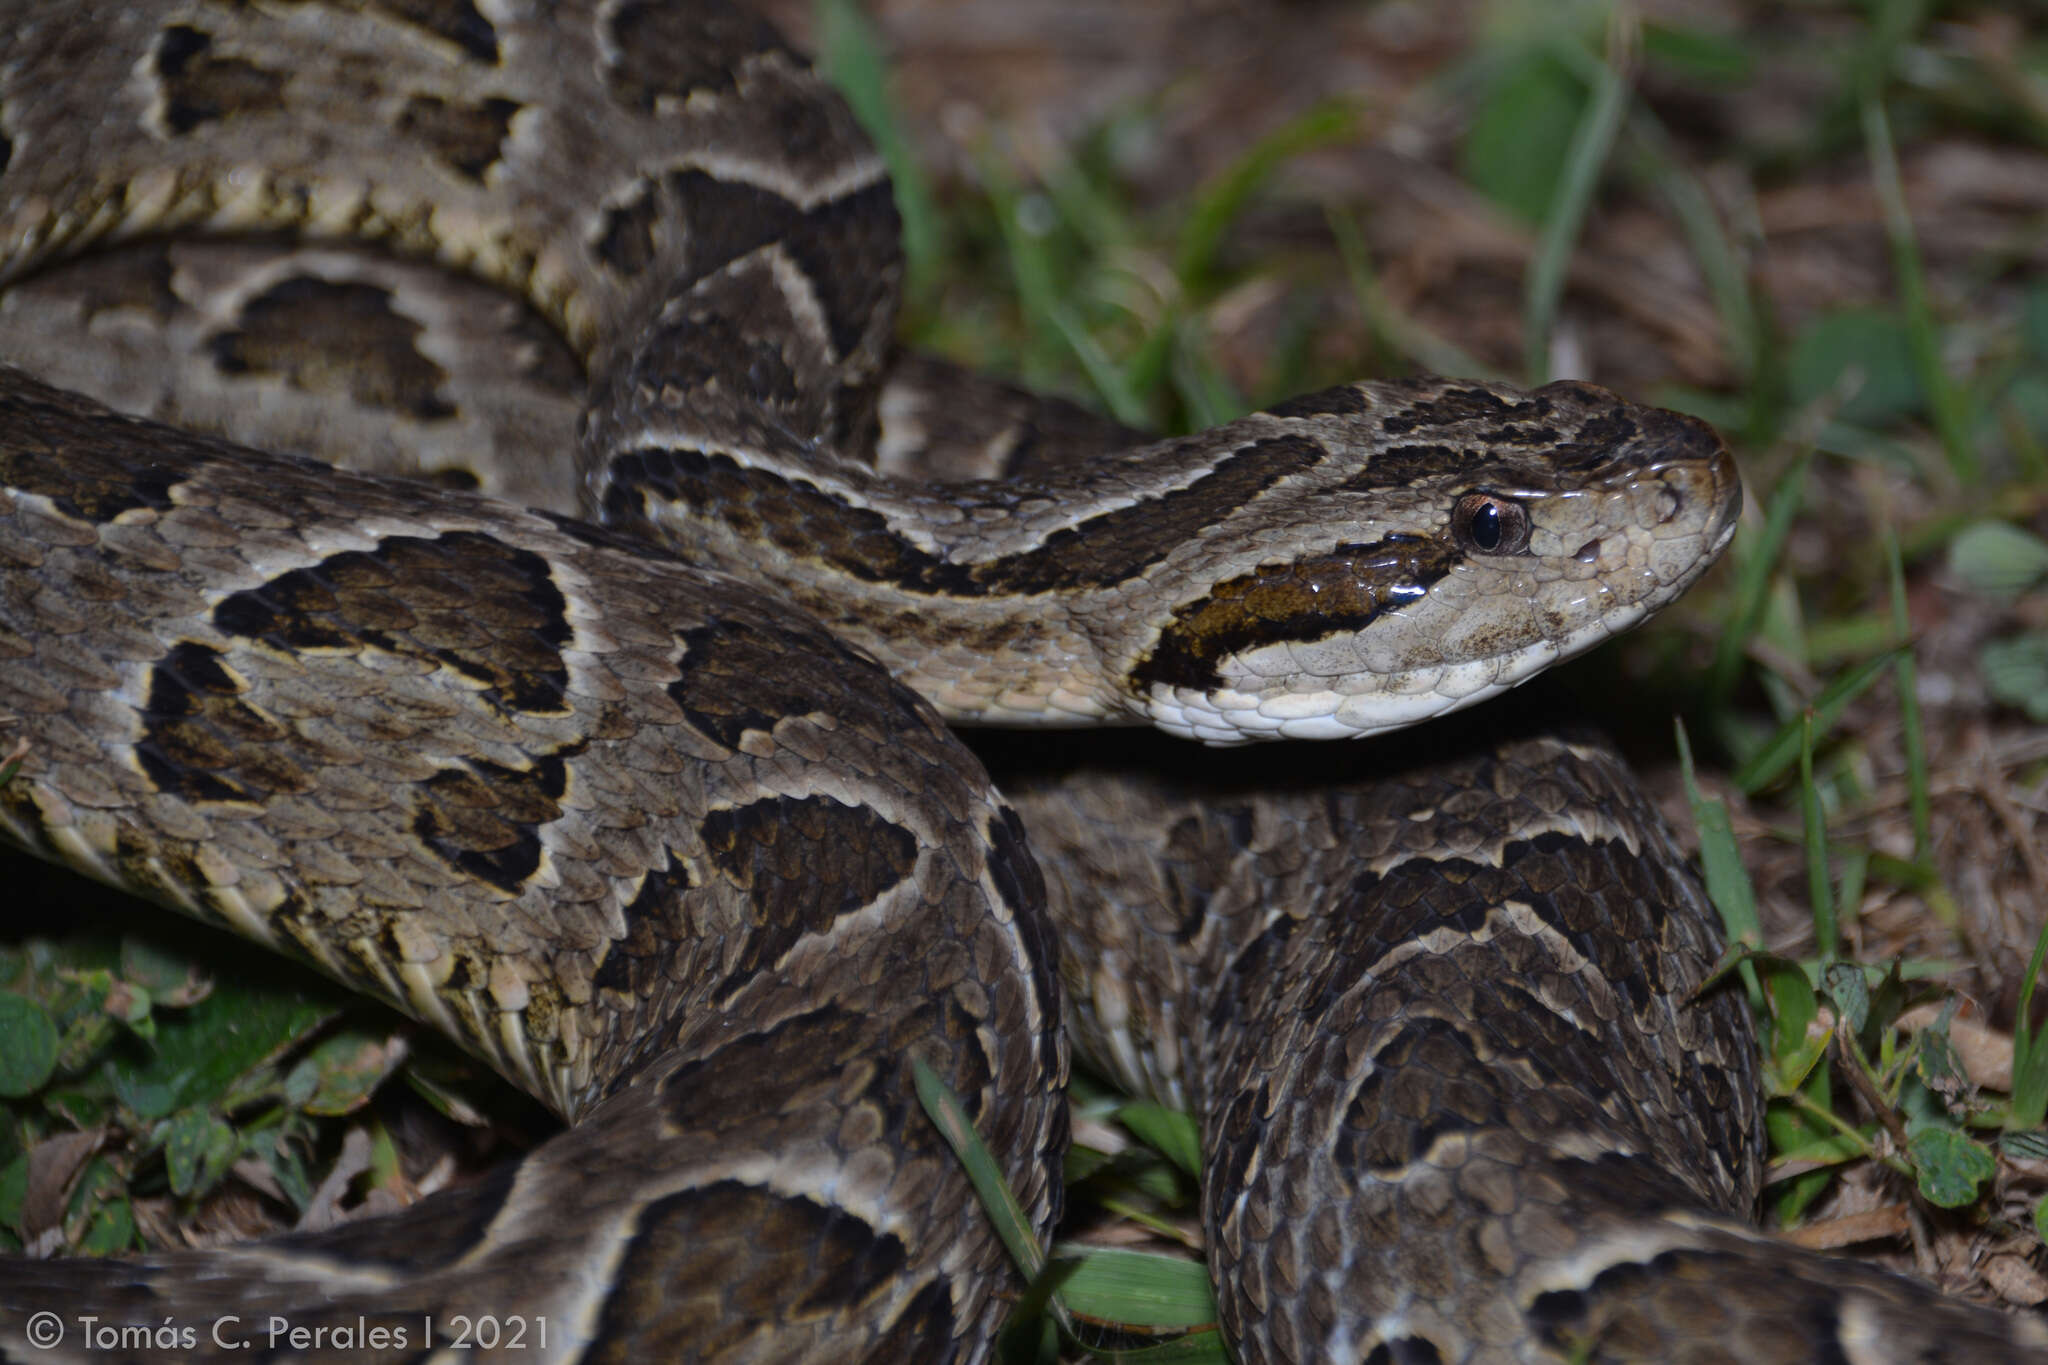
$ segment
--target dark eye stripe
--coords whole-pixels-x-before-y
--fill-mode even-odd
[[[1415,599],[1449,572],[1461,556],[1439,539],[1396,534],[1371,545],[1341,547],[1328,555],[1262,569],[1219,584],[1209,595],[1178,608],[1152,652],[1134,668],[1131,680],[1140,694],[1154,683],[1208,691],[1221,685],[1218,663],[1227,656],[1253,646],[1286,641],[1311,641],[1363,629],[1385,611]]]

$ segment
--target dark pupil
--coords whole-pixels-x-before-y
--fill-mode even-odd
[[[1483,503],[1474,510],[1471,517],[1470,532],[1473,541],[1480,549],[1490,551],[1498,547],[1501,537],[1500,514],[1498,507],[1491,503]]]

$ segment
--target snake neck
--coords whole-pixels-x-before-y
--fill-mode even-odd
[[[1473,703],[1636,623],[1703,573],[1731,534],[1741,490],[1725,448],[1703,423],[1628,404],[1590,385],[1558,384],[1534,391],[1434,379],[1344,385],[1197,435],[1115,450],[1026,477],[921,483],[854,464],[766,410],[727,403],[725,382],[638,388],[633,432],[587,454],[587,497],[606,523],[662,543],[694,562],[769,581],[877,657],[957,723],[1048,725],[1146,723],[1209,742],[1375,734]]]

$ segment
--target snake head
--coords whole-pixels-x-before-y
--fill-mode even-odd
[[[1681,414],[1633,405],[1594,385],[1561,381],[1530,392],[1464,380],[1358,384],[1308,396],[1243,420],[1230,433],[1244,450],[1295,435],[1333,454],[1247,504],[1242,524],[1221,523],[1151,582],[1164,602],[1127,673],[1130,698],[1152,725],[1217,745],[1271,738],[1343,738],[1396,729],[1476,703],[1633,626],[1681,594],[1712,564],[1732,535],[1743,497],[1732,455],[1709,425]]]

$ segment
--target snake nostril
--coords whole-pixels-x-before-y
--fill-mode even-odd
[[[1601,549],[1601,541],[1596,537],[1582,545],[1574,554],[1573,558],[1578,562],[1585,564],[1593,564],[1598,561]]]

